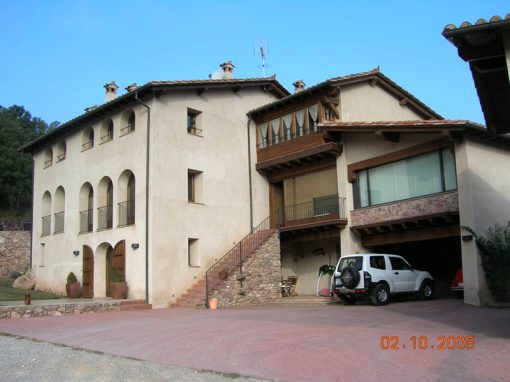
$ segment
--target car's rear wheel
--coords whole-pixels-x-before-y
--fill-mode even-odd
[[[385,284],[377,284],[374,288],[372,292],[371,298],[372,304],[378,306],[382,305],[386,305],[389,302],[390,298],[390,294],[389,287]]]
[[[360,276],[359,273],[356,268],[351,267],[347,267],[342,270],[340,277],[343,286],[348,289],[354,289],[358,284],[360,280]]]
[[[421,285],[419,292],[419,295],[421,300],[431,300],[433,297],[433,286],[431,281],[429,280],[424,280]]]
[[[341,304],[346,305],[353,305],[355,304],[357,300],[356,297],[348,295],[343,295],[345,296],[341,296],[340,299]]]

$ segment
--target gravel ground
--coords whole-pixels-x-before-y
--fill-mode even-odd
[[[89,382],[100,381],[176,381],[196,382],[201,381],[224,382],[261,382],[265,380],[243,377],[238,375],[218,373],[157,364],[138,360],[119,357],[36,341],[22,338],[0,335],[0,365],[2,372],[2,381],[36,381],[40,382],[49,381],[53,382],[64,381],[85,381]]]

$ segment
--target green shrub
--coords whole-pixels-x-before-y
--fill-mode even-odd
[[[508,280],[510,273],[510,221],[505,227],[499,226],[497,223],[494,227],[490,227],[484,236],[478,235],[469,227],[462,227],[474,235],[477,247],[481,258],[482,266],[484,270],[488,286],[495,300],[501,302],[510,301],[510,283]]]
[[[78,281],[76,275],[72,272],[71,271],[67,277],[67,283],[70,284],[77,283]]]
[[[121,269],[117,268],[113,268],[112,271],[112,276],[111,278],[112,282],[125,282],[124,275]]]

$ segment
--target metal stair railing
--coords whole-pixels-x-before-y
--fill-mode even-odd
[[[270,219],[268,216],[256,227],[238,243],[210,267],[206,272],[206,283],[205,304],[208,309],[209,307],[209,297],[214,289],[218,286],[219,283],[227,278],[235,268],[239,267],[240,274],[244,273],[242,268],[244,260],[252,254],[263,242],[267,240],[273,231],[270,227]]]

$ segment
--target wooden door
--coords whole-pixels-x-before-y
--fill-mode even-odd
[[[111,284],[110,286],[111,281],[112,269],[113,249],[112,247],[109,247],[106,254],[106,295],[107,297],[111,297]]]
[[[112,272],[120,272],[125,282],[125,241],[123,240],[116,244],[116,245],[113,251],[112,262]]]
[[[87,298],[93,298],[94,294],[93,286],[94,282],[94,263],[93,252],[91,248],[87,246],[83,246],[83,261],[82,280],[83,284],[82,291],[82,297]]]

